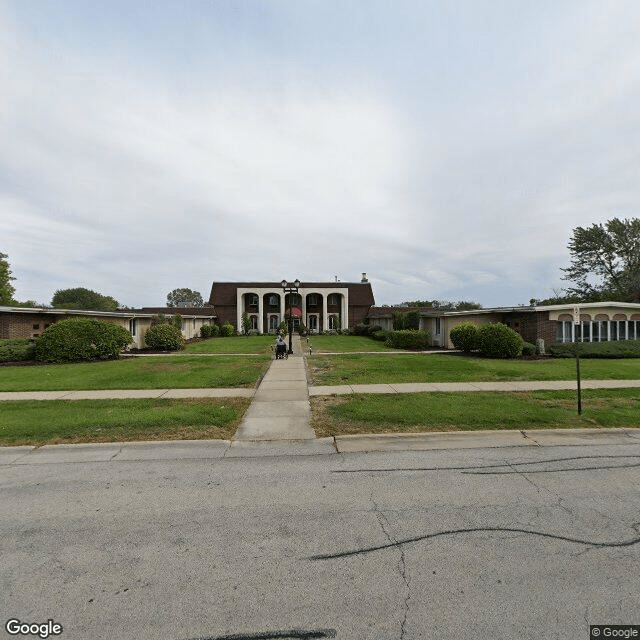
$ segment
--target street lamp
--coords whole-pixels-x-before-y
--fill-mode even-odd
[[[288,354],[293,354],[292,343],[293,324],[291,295],[295,293],[297,294],[301,283],[297,278],[291,286],[287,280],[282,280],[281,285],[286,298],[286,294],[289,293],[289,322],[288,326],[289,340],[289,347]]]

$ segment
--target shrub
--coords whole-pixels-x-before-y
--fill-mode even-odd
[[[0,340],[0,362],[13,362],[33,360],[35,357],[35,340],[21,338],[19,339],[14,339]]]
[[[629,340],[623,341],[592,343],[584,343],[554,344],[547,346],[546,352],[554,357],[565,358],[570,358],[575,357],[576,351],[576,347],[581,358],[640,358],[640,340]]]
[[[133,342],[133,338],[129,332],[120,326],[107,321],[87,319],[67,319],[59,321],[47,328],[37,340],[35,354],[36,360],[48,362],[69,362],[104,359],[117,359],[121,351],[129,344]]]
[[[297,330],[300,336],[302,336],[306,334],[307,330],[306,326],[301,322],[300,322],[298,326]]]
[[[516,358],[521,356],[524,342],[523,338],[514,330],[501,323],[483,325],[478,329],[479,341],[479,348],[482,355],[491,358]]]
[[[201,336],[203,338],[208,338],[217,337],[219,334],[219,326],[214,324],[212,325],[203,325],[200,330]]]
[[[469,322],[464,322],[451,329],[450,334],[450,338],[455,348],[463,351],[464,352],[469,352],[479,349],[479,337],[478,326]]]
[[[431,335],[429,331],[421,331],[409,329],[403,330],[396,330],[388,332],[385,341],[385,345],[392,348],[396,348],[412,350],[420,350],[428,348],[431,344]]]
[[[235,333],[235,328],[231,323],[227,322],[220,327],[220,336],[223,337],[229,337],[234,335]]]
[[[383,342],[386,341],[387,337],[390,332],[379,328],[377,331],[372,332],[371,337],[375,340]]]
[[[168,351],[173,351],[183,349],[185,345],[185,341],[180,330],[175,326],[171,324],[158,324],[150,328],[146,333],[144,338],[147,346],[156,349]]]
[[[533,344],[525,341],[523,345],[522,351],[522,355],[525,356],[531,356],[536,355],[537,349],[536,345]]]

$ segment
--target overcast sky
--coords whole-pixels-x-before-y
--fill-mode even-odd
[[[199,290],[207,300],[212,281],[357,280],[367,271],[378,305],[416,299],[475,300],[487,307],[514,305],[549,296],[562,285],[560,267],[569,265],[567,245],[573,228],[617,217],[637,217],[640,209],[640,2],[634,0],[321,0],[0,0],[0,252],[8,253],[19,299],[49,303],[56,289],[83,286],[114,297],[126,306],[164,305],[167,293],[178,286]]]

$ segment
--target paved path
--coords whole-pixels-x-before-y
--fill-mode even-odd
[[[259,391],[274,390],[280,384],[280,390],[284,390],[293,380],[276,379],[278,375],[283,376],[285,371],[303,368],[303,358],[296,356],[284,361],[274,361],[263,382],[278,384],[260,385],[259,389],[251,388],[198,388],[194,389],[102,390],[74,391],[70,390],[14,392],[0,392],[0,401],[21,400],[62,400],[160,398],[186,398],[257,397]],[[576,388],[576,381],[508,381],[506,382],[464,382],[361,384],[341,385],[308,386],[308,396],[342,395],[356,393],[369,393],[392,394],[396,393],[497,391],[572,390]],[[610,388],[640,388],[640,380],[582,380],[581,385],[583,389]],[[307,389],[305,377],[304,387]]]
[[[310,407],[305,364],[301,352],[299,336],[295,336],[293,342],[294,353],[286,359],[274,360],[254,395],[253,401],[233,439],[243,441],[268,440],[315,440],[315,434],[309,423],[310,419]]]

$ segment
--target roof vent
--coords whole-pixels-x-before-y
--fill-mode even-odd
[[[366,272],[363,272],[362,275],[361,283],[367,283],[369,282],[367,278]]]

